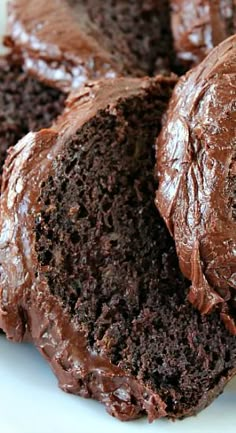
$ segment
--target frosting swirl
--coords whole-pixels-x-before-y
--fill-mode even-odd
[[[171,233],[175,239],[181,270],[193,283],[188,298],[202,313],[209,313],[217,304],[221,309],[221,316],[230,331],[236,334],[236,326],[232,315],[236,290],[236,222],[235,218],[236,148],[235,134],[236,128],[236,35],[226,40],[211,52],[203,62],[181,79],[175,88],[161,134],[157,143],[157,172],[159,180],[159,187],[156,197],[156,203]]]

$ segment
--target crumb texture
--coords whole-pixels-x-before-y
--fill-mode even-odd
[[[51,292],[62,301],[85,334],[89,348],[107,358],[159,394],[166,403],[169,416],[179,416],[193,412],[208,390],[212,389],[236,363],[236,339],[228,334],[216,313],[203,317],[187,303],[185,297],[189,283],[183,277],[179,269],[174,244],[154,205],[155,183],[153,179],[154,158],[152,144],[160,126],[161,113],[166,102],[166,93],[155,95],[155,90],[144,99],[137,97],[127,101],[120,101],[113,114],[107,111],[100,112],[71,137],[55,164],[55,175],[43,182],[40,200],[42,210],[36,218],[36,244],[40,270],[46,276]]]
[[[1,171],[6,155],[7,149],[17,143],[24,135],[30,131],[37,131],[43,128],[49,127],[57,115],[61,113],[64,106],[65,95],[58,91],[41,83],[35,79],[25,74],[22,70],[20,66],[11,62],[6,59],[1,59],[0,62],[0,169]]]
[[[69,4],[74,10],[80,20],[87,18],[86,23],[85,31],[93,37],[98,38],[101,45],[105,47],[114,58],[120,62],[125,64],[125,68],[129,73],[134,74],[134,72],[141,74],[153,75],[157,72],[168,69],[170,54],[174,57],[174,52],[172,52],[172,42],[170,26],[170,18],[169,1],[137,0],[131,0],[128,2],[125,0],[85,0],[67,0]]]

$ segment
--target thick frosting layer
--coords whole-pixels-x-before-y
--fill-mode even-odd
[[[133,377],[118,367],[111,364],[109,360],[89,351],[83,334],[63,307],[62,302],[51,294],[43,273],[38,271],[39,266],[35,249],[35,219],[40,210],[38,201],[41,183],[53,174],[53,161],[60,153],[68,137],[72,135],[101,109],[106,109],[114,113],[119,98],[145,94],[147,88],[164,84],[173,86],[176,80],[158,77],[154,79],[129,79],[109,80],[102,83],[87,84],[82,91],[71,96],[66,110],[53,129],[46,129],[36,133],[30,133],[13,148],[7,160],[2,182],[0,238],[0,261],[1,265],[0,282],[0,326],[6,333],[9,338],[15,341],[32,340],[51,364],[63,390],[87,397],[93,397],[103,402],[110,413],[123,420],[135,418],[146,412],[150,420],[166,415],[166,406],[158,394],[142,385]],[[205,397],[201,404],[206,404]]]
[[[103,78],[113,78],[117,76],[140,76],[153,75],[158,71],[169,71],[169,61],[167,53],[173,52],[167,0],[163,2],[159,0],[137,1],[137,6],[133,0],[130,6],[129,17],[126,1],[107,1],[107,11],[101,0],[87,2],[83,0],[13,0],[9,3],[8,30],[8,35],[5,39],[5,43],[12,48],[14,52],[21,57],[25,69],[39,78],[66,91],[80,87],[85,81]]]
[[[235,192],[236,169],[235,165],[236,151],[235,133],[236,129],[236,36],[233,36],[222,43],[198,66],[181,79],[175,88],[161,134],[157,143],[157,167],[159,186],[156,197],[156,203],[169,228],[170,233],[174,236],[181,268],[184,275],[192,281],[189,299],[202,313],[208,313],[216,306],[220,307],[222,318],[230,331],[236,335],[236,328],[233,310],[235,306],[236,284],[236,247]]]
[[[183,64],[190,66],[198,63],[203,60],[209,51],[229,36],[234,34],[236,30],[236,0],[195,0],[191,1],[185,0],[171,0],[172,10],[172,27],[174,42],[178,57]]]
[[[53,129],[46,129],[36,133],[30,133],[11,150],[4,169],[0,207],[1,214],[0,229],[0,325],[13,341],[31,340],[51,365],[63,390],[102,401],[109,413],[123,420],[135,418],[146,412],[150,420],[167,415],[166,405],[159,395],[126,372],[113,364],[107,359],[89,350],[82,332],[63,306],[60,300],[52,295],[42,271],[38,272],[38,262],[35,247],[35,219],[40,212],[39,198],[41,184],[49,175],[54,173],[54,160],[61,152],[65,142],[71,135],[101,109],[106,109],[115,116],[117,103],[120,98],[145,94],[146,90],[152,86],[173,86],[176,80],[158,77],[154,79],[121,79],[89,84],[80,92],[70,96],[67,109]],[[235,369],[230,369],[217,378],[215,386],[203,394],[196,407],[190,409],[186,416],[203,408],[222,391],[226,383],[235,373]]]
[[[109,52],[102,48],[101,37],[96,29],[91,26],[86,15],[86,11],[80,10],[80,21],[73,9],[66,0],[55,0],[51,1],[45,0],[13,0],[9,5],[8,31],[9,35],[6,39],[6,44],[13,47],[14,51],[21,55],[23,58],[25,68],[50,84],[53,83],[63,90],[67,91],[74,87],[78,87],[89,79],[97,79],[103,77],[112,78],[121,73],[121,65],[116,63]],[[83,22],[83,26],[79,23]]]

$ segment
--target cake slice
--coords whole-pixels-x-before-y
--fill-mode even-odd
[[[173,37],[178,60],[187,68],[199,63],[206,57],[212,49],[225,39],[232,35],[236,32],[236,5],[235,0],[170,0],[172,10],[171,17]]]
[[[207,405],[218,395],[235,372],[236,362],[236,341],[221,324],[217,313],[202,317],[185,299],[189,283],[180,272],[173,241],[154,205],[155,183],[153,177],[155,138],[160,129],[161,120],[176,80],[172,78],[157,77],[152,79],[117,79],[88,84],[82,90],[69,98],[66,110],[53,129],[29,134],[12,149],[5,166],[0,207],[1,216],[0,237],[0,323],[9,338],[15,341],[30,339],[50,363],[64,391],[96,399],[103,402],[108,412],[122,420],[129,420],[147,414],[150,421],[165,416],[176,418],[193,414]]]
[[[170,69],[172,58],[174,54],[170,26],[169,0],[114,0],[12,0],[9,4],[8,37],[5,42],[12,47],[15,52],[23,57],[24,67],[49,82],[53,82],[61,88],[68,90],[72,87],[77,87],[89,79],[110,78],[119,75],[127,75],[138,76],[153,75]]]
[[[55,118],[62,112],[64,105],[65,95],[60,91],[44,84],[26,74],[20,65],[15,62],[11,55],[4,57],[0,57],[0,174],[6,157],[7,149],[17,143],[17,141],[30,131],[36,131],[42,128],[49,127]]]

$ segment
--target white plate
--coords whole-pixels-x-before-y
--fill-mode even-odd
[[[150,433],[154,432],[161,433],[224,433],[235,433],[236,429],[236,379],[230,383],[224,394],[217,399],[211,406],[197,416],[173,423],[166,420],[160,420],[150,425],[145,419],[127,423],[122,423],[110,417],[99,403],[63,393],[57,386],[57,381],[47,364],[32,346],[24,344],[20,345],[10,343],[1,335],[0,340],[0,433]],[[0,0],[0,35],[4,32],[5,14],[5,0]]]

